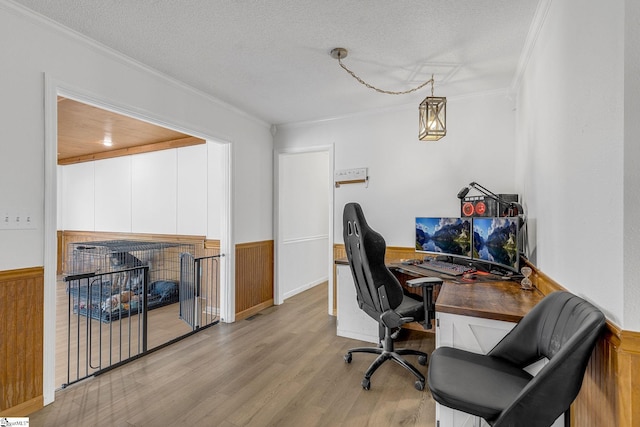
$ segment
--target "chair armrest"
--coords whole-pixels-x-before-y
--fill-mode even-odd
[[[401,327],[403,324],[412,322],[415,320],[410,317],[401,317],[399,314],[392,310],[387,310],[381,314],[379,318],[381,323],[386,327],[393,329]]]
[[[434,286],[443,284],[443,280],[437,277],[424,277],[406,281],[406,285],[410,288],[422,288],[423,304],[425,315],[425,319],[422,324],[425,329],[431,329],[432,327],[431,321],[435,318],[435,305],[433,299],[433,294]]]
[[[442,279],[438,277],[422,277],[406,281],[406,285],[411,288],[432,286],[443,283]]]
[[[414,319],[410,317],[402,317],[397,313],[391,309],[389,304],[386,289],[383,285],[378,288],[378,293],[381,306],[384,311],[380,314],[379,319],[382,324],[386,327],[393,329],[398,328],[404,324],[409,323],[414,321]]]

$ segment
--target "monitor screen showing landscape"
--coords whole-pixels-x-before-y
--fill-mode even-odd
[[[416,217],[415,226],[416,251],[420,252],[471,257],[471,218],[426,217]]]
[[[518,246],[519,218],[515,217],[493,217],[487,218],[481,217],[473,218],[473,258],[496,264],[517,272],[519,269],[519,250]]]

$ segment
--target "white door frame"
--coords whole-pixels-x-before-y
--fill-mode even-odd
[[[329,221],[328,228],[328,249],[327,253],[328,261],[328,313],[333,316],[333,288],[334,290],[333,263],[334,229],[334,193],[333,189],[334,151],[334,144],[321,146],[286,148],[274,150],[274,234],[275,238],[274,271],[274,304],[278,305],[284,303],[284,295],[280,288],[278,279],[281,275],[281,270],[287,267],[281,265],[280,260],[281,244],[283,240],[282,231],[280,225],[280,205],[281,183],[279,178],[280,172],[280,159],[282,155],[327,152],[329,157],[328,168],[328,180],[327,185],[330,190],[329,195],[328,217]]]
[[[223,145],[223,165],[225,169],[223,199],[224,207],[221,216],[221,244],[220,251],[224,256],[220,258],[220,317],[223,322],[233,322],[235,318],[235,279],[235,256],[232,229],[232,155],[231,142],[222,137],[213,137],[169,122],[150,113],[112,102],[101,96],[94,95],[45,74],[44,79],[44,112],[45,130],[44,165],[45,176],[44,197],[44,322],[43,355],[43,394],[44,406],[53,403],[55,396],[56,294],[57,244],[57,97],[62,96],[109,111],[197,137]]]

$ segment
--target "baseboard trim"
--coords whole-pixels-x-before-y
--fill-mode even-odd
[[[250,308],[240,312],[236,313],[236,321],[242,320],[252,316],[252,315],[256,314],[260,311],[274,305],[274,300],[270,299]]]
[[[0,411],[0,416],[5,417],[24,417],[43,408],[44,404],[43,394],[13,407]]]

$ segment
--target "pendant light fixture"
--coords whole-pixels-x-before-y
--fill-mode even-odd
[[[433,96],[433,75],[431,81],[431,96],[426,97],[419,106],[419,139],[425,141],[437,141],[446,135],[446,97],[437,97]]]
[[[347,48],[333,48],[330,53],[331,57],[338,60],[339,65],[349,74],[361,84],[380,93],[394,95],[400,95],[412,93],[430,84],[431,84],[431,96],[427,96],[419,105],[419,140],[428,141],[437,141],[446,135],[446,97],[434,97],[434,75],[430,79],[416,87],[405,91],[390,91],[380,89],[366,82],[343,64],[342,59],[346,58],[348,54]]]

